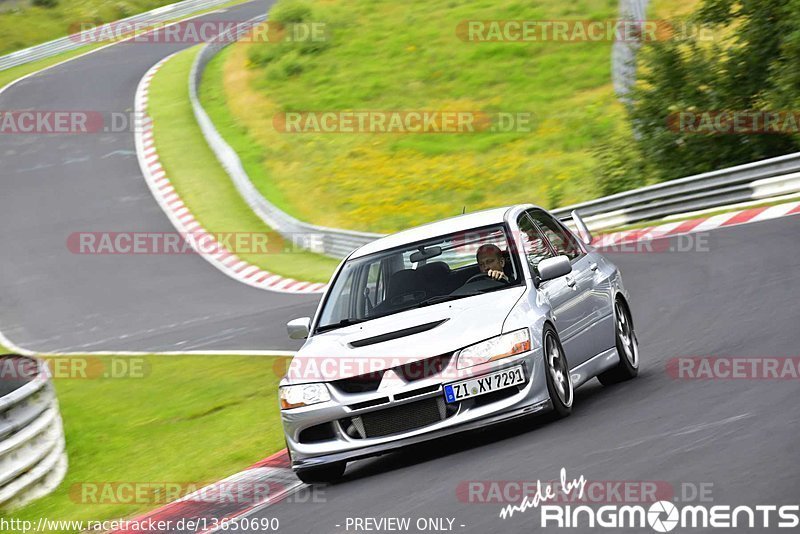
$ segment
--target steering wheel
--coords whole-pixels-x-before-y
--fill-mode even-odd
[[[488,275],[489,274],[483,273],[479,273],[470,277],[464,284],[465,285],[470,284],[474,282],[479,280],[486,279],[495,280]]]
[[[423,300],[427,294],[424,291],[418,290],[397,295],[389,299],[389,301],[392,305],[397,306],[411,302],[415,302]]]

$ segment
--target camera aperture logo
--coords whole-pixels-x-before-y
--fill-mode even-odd
[[[667,501],[659,501],[651,505],[647,513],[647,520],[649,524],[656,532],[663,533],[673,530],[677,525],[679,521],[679,515],[678,508],[673,504]]]

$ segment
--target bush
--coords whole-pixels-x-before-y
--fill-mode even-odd
[[[251,65],[257,67],[264,67],[280,57],[283,53],[279,44],[264,43],[257,46],[248,47],[248,59]]]
[[[33,0],[32,4],[35,6],[39,7],[48,8],[53,8],[57,6],[58,4],[58,0]]]
[[[701,40],[702,33],[694,32],[686,39],[659,42],[643,47],[639,83],[632,96],[631,125],[638,135],[638,149],[659,181],[667,180],[776,156],[799,150],[798,136],[784,133],[698,133],[675,129],[668,124],[672,114],[687,111],[704,112],[797,109],[800,96],[800,0],[754,0],[747,2],[728,0],[704,0],[691,22],[710,32],[714,39],[710,42]],[[616,190],[615,180],[633,176],[642,163],[618,158],[619,172],[609,174],[609,186]]]
[[[292,77],[300,75],[305,69],[305,63],[302,59],[297,51],[291,50],[275,60],[266,70],[266,78],[275,81],[285,80]]]
[[[127,18],[133,15],[134,13],[131,8],[131,6],[124,2],[116,2],[114,6],[117,16],[120,19]]]
[[[630,134],[626,135],[617,133],[613,135],[606,143],[593,151],[597,166],[598,185],[600,190],[600,196],[606,196],[641,187],[647,184],[653,175],[653,170],[649,169],[645,159]]]
[[[300,75],[306,70],[308,63],[301,56],[317,55],[328,49],[331,42],[327,39],[321,41],[309,40],[292,40],[284,33],[282,39],[277,42],[271,41],[258,44],[249,48],[248,55],[250,66],[255,67],[268,67],[266,71],[266,78],[273,80],[281,80]],[[287,2],[276,5],[271,13],[270,22],[286,26],[293,24],[309,23],[314,20],[311,8],[303,2]],[[283,27],[282,31],[289,31],[292,29]]]
[[[303,2],[284,2],[277,5],[273,8],[270,14],[270,21],[282,24],[286,24],[307,22],[312,19],[312,12],[310,6]]]

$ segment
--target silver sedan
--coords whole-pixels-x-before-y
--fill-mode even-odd
[[[382,454],[410,444],[445,436],[545,410],[567,417],[573,408],[574,389],[595,377],[607,385],[637,376],[640,357],[627,294],[617,267],[590,246],[591,237],[579,215],[572,213],[580,238],[547,211],[532,205],[518,205],[464,215],[403,231],[377,240],[354,251],[340,264],[313,318],[297,318],[288,324],[289,337],[307,340],[292,361],[280,385],[281,415],[293,469],[304,482],[329,482],[343,476],[347,461]]]

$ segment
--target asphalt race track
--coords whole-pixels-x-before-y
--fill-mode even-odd
[[[800,356],[800,250],[800,216],[702,233],[698,246],[709,251],[609,254],[621,266],[625,283],[634,298],[632,306],[641,349],[641,375],[632,381],[605,389],[595,379],[577,391],[574,412],[568,419],[551,423],[541,419],[520,420],[477,433],[410,448],[399,453],[350,464],[343,482],[326,488],[315,498],[326,502],[283,502],[254,512],[250,517],[279,517],[283,532],[324,534],[345,531],[347,517],[410,517],[412,521],[429,517],[453,517],[455,533],[561,531],[555,527],[539,528],[539,510],[532,509],[504,520],[498,517],[501,504],[463,502],[456,493],[462,481],[557,480],[562,466],[570,478],[582,475],[588,480],[619,481],[657,481],[670,483],[679,498],[682,483],[710,484],[714,504],[796,504],[800,465],[795,461],[800,424],[797,380],[681,380],[670,377],[665,370],[668,359],[683,356]],[[569,529],[565,532],[584,532],[588,529]]]
[[[710,484],[714,504],[796,504],[800,468],[796,458],[799,422],[797,380],[691,380],[671,378],[665,370],[669,359],[684,356],[786,357],[800,355],[800,215],[781,219],[715,230],[690,243],[692,251],[610,254],[622,270],[629,291],[641,349],[641,373],[636,380],[606,389],[593,380],[577,392],[574,414],[565,420],[524,419],[480,432],[410,448],[399,453],[351,464],[343,482],[321,489],[314,502],[292,499],[253,511],[249,517],[278,517],[282,533],[346,533],[347,517],[452,518],[454,532],[527,532],[538,530],[539,510],[529,510],[504,520],[498,517],[502,504],[464,502],[457,491],[465,481],[555,480],[563,466],[570,477],[616,481],[659,481],[670,484],[679,498],[681,483]],[[290,318],[311,313],[318,297],[269,293],[231,280],[197,256],[78,256],[66,249],[67,235],[79,231],[173,231],[139,174],[132,133],[64,136],[26,135],[0,136],[2,194],[0,198],[0,331],[19,344],[32,350],[158,350],[295,348],[285,337],[284,324]],[[0,95],[0,109],[131,110],[137,83],[151,65],[184,45],[127,45],[121,44],[64,64],[21,82]],[[252,2],[207,18],[242,21],[264,11],[266,2]]]
[[[0,135],[0,229],[0,331],[18,345],[36,351],[142,350],[146,351],[259,348],[266,349],[291,349],[300,346],[285,337],[285,318],[312,314],[319,296],[283,295],[255,289],[224,276],[198,255],[77,255],[67,250],[67,237],[74,232],[174,232],[174,228],[154,200],[139,170],[132,132],[85,134]],[[148,69],[159,60],[189,44],[121,43],[53,68],[19,82],[0,94],[0,110],[31,110],[132,111],[136,86]],[[260,0],[204,16],[201,20],[231,21],[246,20],[264,12],[268,4]]]

